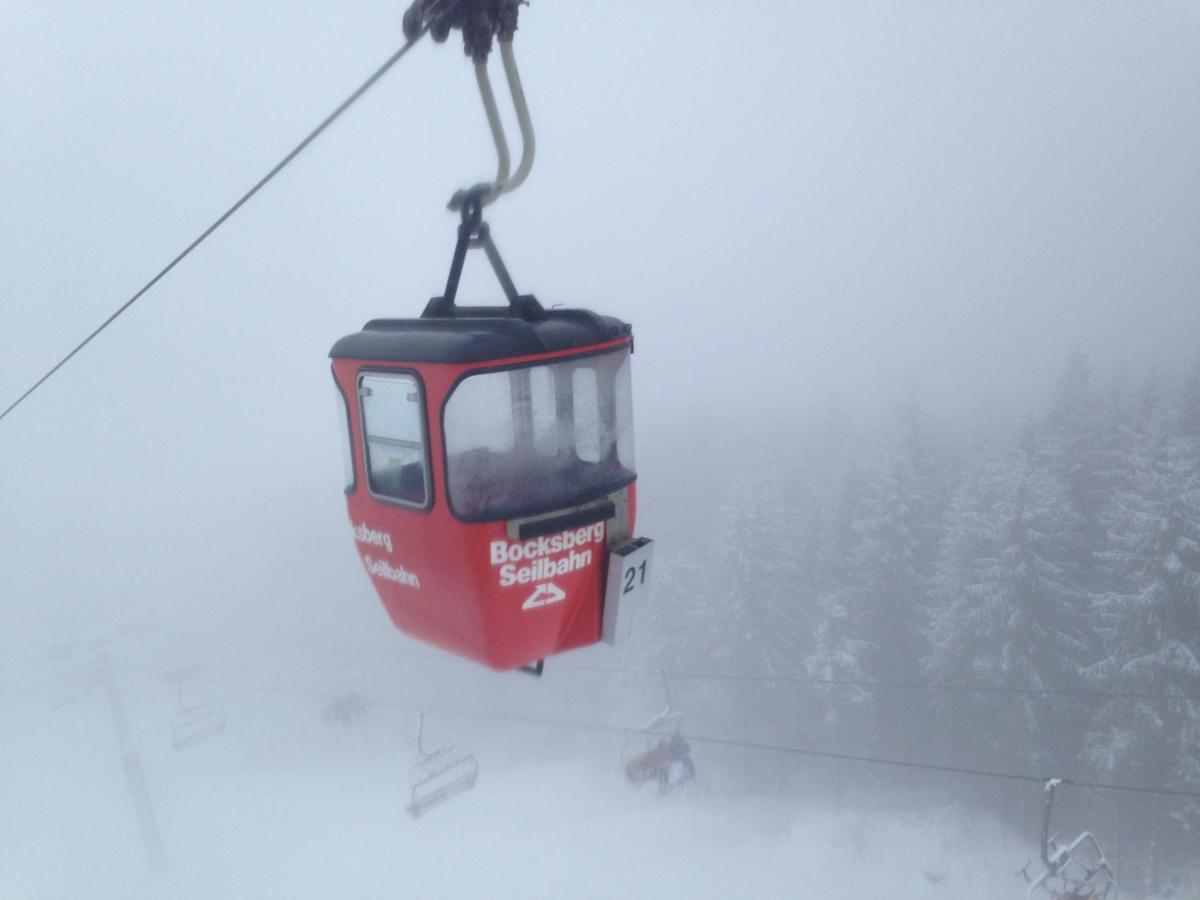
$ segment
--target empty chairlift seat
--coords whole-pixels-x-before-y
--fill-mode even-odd
[[[465,744],[456,741],[447,743],[428,751],[424,750],[423,735],[424,712],[421,713],[418,735],[418,756],[409,768],[410,801],[406,809],[412,817],[417,817],[454,796],[474,786],[478,775],[478,763],[473,753]]]
[[[172,725],[172,746],[178,751],[210,740],[224,734],[226,727],[226,719],[224,709],[215,703],[197,699],[193,693],[189,698],[185,686],[196,681],[197,672],[185,672],[174,675],[172,679],[177,682],[177,696],[178,706]]]

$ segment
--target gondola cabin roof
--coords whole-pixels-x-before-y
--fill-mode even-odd
[[[452,316],[423,317],[418,319],[379,319],[368,321],[362,330],[338,340],[329,353],[332,358],[422,363],[464,364],[553,353],[591,346],[630,337],[633,332],[630,325],[616,318],[580,309],[539,310],[535,316],[514,316],[507,310],[458,308]]]

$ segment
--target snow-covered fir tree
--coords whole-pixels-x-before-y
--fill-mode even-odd
[[[1104,515],[1110,545],[1106,555],[1114,576],[1113,590],[1104,598],[1110,626],[1105,631],[1105,656],[1089,673],[1098,685],[1119,695],[1096,712],[1084,745],[1083,756],[1090,769],[1119,781],[1146,784],[1168,781],[1185,789],[1200,790],[1200,702],[1183,698],[1200,696],[1200,467],[1196,466],[1195,438],[1187,433],[1189,396],[1177,408],[1156,391],[1146,395],[1143,415],[1139,416],[1122,487],[1114,495]],[[1200,831],[1200,804],[1186,803],[1175,814],[1181,826]]]
[[[821,562],[815,582],[816,591],[811,602],[815,618],[810,649],[804,658],[804,672],[810,678],[824,682],[870,681],[865,661],[878,650],[864,638],[864,582],[852,557],[859,540],[854,524],[861,514],[864,485],[862,472],[853,464],[842,477],[833,516],[828,519]],[[825,687],[814,686],[812,694],[818,701],[818,722],[814,723],[827,745],[837,744],[860,748],[872,745],[875,737],[874,692],[863,688],[832,684]]]
[[[867,480],[852,526],[857,539],[847,558],[853,570],[855,590],[844,602],[827,605],[828,609],[854,622],[858,664],[871,680],[892,684],[912,684],[921,678],[920,660],[926,653],[928,590],[942,524],[943,493],[928,425],[914,395],[910,393],[898,414],[898,430],[883,465]],[[911,757],[925,741],[925,700],[918,692],[878,688],[874,706],[877,749],[892,756]],[[835,633],[843,626],[836,622],[831,624]]]
[[[721,671],[773,675],[784,674],[803,651],[811,626],[800,591],[801,573],[799,564],[800,510],[791,501],[778,468],[763,464],[747,465],[732,481],[729,495],[720,512],[716,546],[708,562],[710,586],[722,624],[719,641],[709,649],[709,658]]]
[[[940,698],[972,758],[1034,771],[1062,771],[1078,750],[1081,710],[1066,697],[1018,692],[1067,689],[1082,685],[1082,673],[1091,663],[1087,596],[1079,587],[1086,543],[1082,521],[1058,479],[1024,455],[1010,463],[984,468],[967,479],[956,496],[937,581],[941,604],[932,630],[933,644],[926,671],[939,682],[1011,690],[1015,693],[956,693]]]

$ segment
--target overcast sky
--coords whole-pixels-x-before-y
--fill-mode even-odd
[[[488,212],[517,284],[549,304],[580,305],[630,318],[638,338],[635,370],[639,441],[659,447],[680,411],[705,410],[719,429],[725,409],[768,407],[801,416],[832,393],[871,410],[913,378],[942,410],[1034,408],[1068,351],[1089,351],[1100,369],[1190,364],[1200,332],[1200,9],[1195,2],[570,2],[536,1],[524,11],[517,46],[540,143],[530,182]],[[451,191],[489,175],[495,166],[469,65],[456,42],[421,45],[304,156],[0,428],[0,621],[14,643],[33,619],[165,604],[186,620],[219,595],[268,619],[288,608],[289,590],[356,587],[370,599],[344,528],[334,407],[326,354],[333,341],[376,315],[415,315],[444,282],[456,221],[442,208]],[[62,3],[5,1],[0,10],[0,403],[4,407],[206,226],[399,45],[403,3]],[[496,296],[484,270],[471,269],[465,284],[470,296]]]

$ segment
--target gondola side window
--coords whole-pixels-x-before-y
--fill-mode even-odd
[[[618,359],[618,366],[614,378],[613,398],[615,403],[616,449],[619,463],[622,467],[631,471],[636,471],[634,447],[634,434],[632,389],[631,358],[630,354],[622,354]]]
[[[598,379],[596,370],[590,367],[581,366],[574,369],[572,373],[572,402],[574,417],[575,449],[579,460],[588,463],[596,463],[600,462],[604,442],[603,427],[600,416]]]
[[[632,455],[632,416],[628,374],[629,351],[625,349],[546,364],[469,375],[458,384],[446,403],[444,419],[449,503],[457,516],[471,521],[494,520],[559,509],[618,490],[636,478]]]
[[[356,476],[353,455],[353,446],[350,421],[350,409],[345,395],[335,379],[335,401],[338,408],[338,417],[342,425],[341,438],[345,491],[348,495],[354,492],[356,485]]]
[[[557,404],[552,373],[548,367],[541,366],[525,370],[529,376],[529,389],[530,419],[532,427],[532,444],[538,454],[544,456],[554,456],[564,442],[558,430],[557,415]]]
[[[375,495],[415,507],[426,507],[429,498],[428,467],[426,456],[423,405],[420,384],[412,375],[393,373],[366,373],[359,378],[359,393],[363,419],[368,477],[371,492]]]

